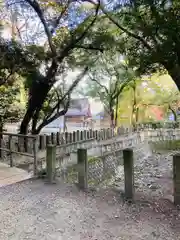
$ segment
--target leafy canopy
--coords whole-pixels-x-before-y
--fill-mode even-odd
[[[140,0],[132,1],[126,0],[124,1],[113,1],[110,5],[105,2],[107,1],[101,2],[101,10],[103,14],[101,24],[103,24],[104,15],[112,23],[107,25],[112,29],[116,42],[116,49],[129,58],[129,64],[138,70],[139,74],[143,74],[149,72],[153,72],[161,69],[162,70],[166,69],[180,89],[180,20],[179,16],[180,12],[180,1],[176,0],[171,1],[165,0]]]

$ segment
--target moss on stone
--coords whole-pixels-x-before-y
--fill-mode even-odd
[[[88,157],[88,163],[91,164],[98,162],[101,162],[102,161],[101,158],[97,157]]]

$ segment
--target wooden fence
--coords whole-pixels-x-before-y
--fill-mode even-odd
[[[6,163],[10,162],[9,163],[11,167],[13,166],[15,161],[22,156],[33,158],[34,174],[38,173],[37,172],[37,164],[39,157],[38,153],[44,151],[50,143],[60,147],[61,151],[67,152],[71,147],[69,146],[76,146],[78,142],[87,142],[92,139],[96,140],[99,142],[106,140],[116,141],[117,137],[121,136],[122,138],[124,137],[133,135],[136,131],[139,137],[142,133],[142,138],[146,137],[151,140],[158,141],[162,138],[170,139],[180,139],[180,128],[174,128],[178,125],[169,124],[168,126],[164,126],[168,129],[158,128],[160,126],[158,125],[145,124],[147,125],[138,125],[134,128],[127,128],[121,127],[117,129],[88,130],[72,132],[72,133],[67,132],[63,133],[51,133],[51,135],[39,135],[35,136],[29,135],[24,135],[8,133],[6,132],[0,133],[1,142],[0,148],[0,152],[1,162],[3,159],[3,153],[6,159]],[[19,155],[19,156],[15,158],[14,155]]]
[[[32,154],[33,147],[35,143],[32,144],[32,139],[36,139],[36,149],[41,150],[45,150],[48,144],[62,145],[76,142],[81,141],[85,141],[93,138],[100,141],[101,140],[107,140],[117,136],[123,136],[127,134],[129,134],[133,132],[141,132],[145,130],[153,132],[155,132],[155,128],[156,129],[164,131],[163,128],[171,130],[176,129],[174,128],[179,129],[179,124],[177,123],[170,123],[162,125],[162,122],[161,124],[157,123],[154,123],[150,124],[139,124],[135,127],[131,128],[120,127],[117,129],[113,129],[107,128],[109,129],[94,130],[90,129],[90,130],[79,131],[60,133],[59,132],[55,133],[51,133],[50,135],[41,135],[41,134],[37,136],[27,135],[14,134],[5,132],[1,133],[0,132],[0,137],[2,141],[6,143],[6,149],[8,146],[8,144],[11,145],[12,139],[15,139],[16,151],[18,150],[18,152],[30,153]],[[13,147],[10,148],[14,151]],[[2,148],[0,145],[0,149]]]
[[[128,148],[121,150],[123,151],[124,179],[124,185],[125,199],[128,200],[134,200],[135,189],[134,182],[134,153],[133,149]],[[80,148],[77,151],[77,164],[76,169],[78,173],[78,179],[77,183],[80,189],[84,190],[88,190],[89,186],[88,184],[89,170],[89,164],[87,150],[88,149]],[[180,204],[180,154],[174,154],[173,157],[173,179],[174,189],[173,187],[174,204],[179,206]],[[55,145],[51,145],[47,147],[47,159],[46,157],[47,165],[46,163],[47,169],[47,180],[50,184],[55,182],[56,149]]]
[[[85,141],[91,139],[101,140],[105,140],[110,139],[118,135],[124,135],[125,133],[129,133],[130,131],[129,129],[119,128],[116,132],[114,129],[110,129],[94,130],[90,129],[90,130],[79,131],[79,130],[75,132],[75,131],[71,133],[67,132],[63,133],[51,133],[51,135],[40,135],[39,138],[39,149],[41,150],[46,148],[46,146],[50,144],[61,145],[73,143],[81,141]]]
[[[9,163],[10,167],[13,167],[14,165],[14,156],[17,155],[19,159],[22,156],[33,158],[34,175],[36,176],[37,174],[37,154],[39,150],[38,148],[39,138],[38,136],[30,135],[25,135],[9,133],[4,132],[0,134],[0,151],[1,161],[3,160],[7,163]]]

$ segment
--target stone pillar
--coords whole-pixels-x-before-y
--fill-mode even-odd
[[[38,147],[38,139],[39,139],[37,135],[36,138],[33,139],[33,148],[34,162],[33,163],[34,167],[33,165],[34,169],[34,176],[37,176],[38,174],[38,161],[37,157],[38,149],[39,145]]]
[[[125,189],[125,195],[126,199],[133,199],[134,197],[134,171],[133,154],[133,150],[129,149],[124,149],[126,150],[123,150],[124,169],[124,173]]]
[[[81,189],[85,189],[84,190],[88,188],[88,164],[87,149],[78,149],[77,152],[78,168],[78,185]]]
[[[39,146],[40,150],[44,150],[45,148],[45,142],[46,138],[45,140],[45,135],[40,135],[39,138]]]
[[[50,183],[54,183],[55,177],[55,170],[56,154],[56,146],[54,145],[49,145],[47,146],[46,157],[46,167],[47,177],[47,181]]]
[[[173,156],[173,176],[174,192],[174,204],[176,205],[180,205],[180,154],[177,154]]]

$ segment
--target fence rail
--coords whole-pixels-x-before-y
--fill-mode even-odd
[[[117,160],[118,161],[114,162],[114,166],[112,166],[111,162],[109,163],[107,158],[102,164],[100,157],[99,158],[99,163],[97,157],[95,162],[96,164],[96,169],[94,169],[94,162],[90,159],[88,158],[88,154],[87,149],[79,148],[77,151],[77,163],[73,166],[76,172],[76,181],[81,189],[87,190],[89,187],[108,179],[112,178],[112,175],[115,174],[115,169],[119,164],[120,166],[120,159],[119,155],[116,154],[116,158]],[[47,180],[51,183],[55,182],[56,172],[56,146],[54,145],[49,145],[47,148],[47,155],[46,162],[47,160],[46,168]],[[129,175],[130,171],[127,162],[127,160],[131,166],[133,161],[132,157],[133,151],[132,149],[125,149],[123,150],[122,151],[122,155],[123,161],[127,163],[124,165],[125,177],[131,181],[131,175]],[[125,185],[127,197],[132,197],[132,183],[127,184],[127,180]],[[107,156],[103,156],[104,159]],[[128,153],[130,153],[130,157],[129,155]],[[114,152],[113,155],[115,154]]]
[[[48,145],[52,144],[57,146],[56,157],[58,160],[60,165],[69,158],[69,155],[76,154],[78,148],[82,148],[91,149],[92,154],[89,155],[96,156],[97,151],[94,151],[94,149],[99,149],[98,154],[109,154],[109,152],[118,152],[118,149],[124,149],[128,147],[132,147],[141,142],[147,140],[151,142],[155,142],[161,140],[169,140],[180,139],[180,130],[177,124],[167,124],[163,124],[164,128],[158,124],[146,124],[142,125],[140,124],[133,128],[128,128],[120,127],[117,129],[111,129],[91,130],[78,131],[70,133],[67,132],[63,133],[53,133],[49,136],[45,135],[38,135],[34,136],[30,135],[23,135],[11,133],[4,132],[0,134],[0,157],[10,164],[11,167],[17,165],[16,162],[21,160],[21,156],[33,159],[34,174],[37,174],[37,170],[39,162],[45,160],[46,156],[39,157],[38,153],[45,151]],[[62,160],[63,157],[66,160]]]
[[[55,148],[56,156],[55,164],[56,172],[59,177],[64,177],[71,180],[73,182],[78,182],[78,174],[80,166],[78,162],[78,149],[82,149],[86,150],[86,153],[88,160],[87,166],[88,170],[88,183],[91,185],[96,185],[104,182],[111,178],[115,175],[115,172],[118,166],[122,164],[122,150],[129,148],[133,149],[137,144],[141,144],[144,140],[140,134],[136,133],[131,134],[133,135],[125,136],[124,138],[121,136],[114,138],[106,140],[102,140],[98,141],[99,140],[93,138],[88,140],[81,140],[78,142],[67,144],[60,146],[52,145],[56,147]]]
[[[33,159],[33,172],[35,176],[37,176],[38,168],[38,162],[37,158],[38,148],[38,136],[34,136],[15,134],[4,133],[0,134],[1,137],[0,142],[0,154],[1,160],[2,160],[7,163],[12,167],[18,165],[16,162],[17,159],[21,159],[22,155],[23,156]]]
[[[24,135],[4,132],[0,134],[0,138],[2,139],[12,137],[17,139],[17,145],[18,143],[18,139],[26,139],[26,144],[24,144],[24,150],[21,150],[21,152],[27,152],[29,151],[25,145],[28,145],[28,141],[30,141],[30,139],[37,139],[37,143],[39,151],[40,150],[45,150],[48,144],[63,145],[82,140],[82,141],[94,138],[95,139],[100,141],[101,140],[107,140],[117,136],[124,136],[131,133],[136,132],[148,131],[155,132],[156,129],[160,132],[165,130],[163,129],[167,129],[167,134],[169,134],[168,131],[178,130],[180,126],[179,123],[152,123],[150,124],[139,124],[134,127],[120,127],[117,129],[111,128],[113,129],[107,128],[109,129],[93,130],[91,129],[87,130],[70,132],[60,133],[59,132],[55,133],[51,133],[51,135]],[[23,146],[21,143],[21,148],[23,148]]]
[[[180,130],[178,125],[161,125],[153,125],[147,124],[143,126],[139,125],[133,128],[103,129],[99,131],[87,130],[70,133],[67,132],[63,134],[58,133],[56,134],[52,133],[51,136],[35,136],[4,133],[0,133],[1,142],[0,150],[1,158],[2,160],[2,153],[6,152],[11,166],[14,166],[14,154],[17,154],[33,158],[34,174],[37,177],[38,165],[38,152],[41,151],[46,153],[45,160],[46,158],[46,175],[49,182],[54,183],[58,170],[61,178],[63,172],[70,177],[72,182],[77,182],[80,188],[86,189],[91,186],[103,183],[107,181],[111,181],[113,177],[117,174],[118,169],[123,163],[124,167],[125,189],[125,194],[127,198],[133,198],[134,191],[133,178],[133,163],[136,158],[143,158],[149,150],[146,146],[149,142],[154,143],[161,141],[170,144],[166,141],[174,142],[173,141],[177,142],[177,148],[179,148]],[[175,193],[175,202],[180,204],[180,188],[178,174],[175,174],[176,180],[175,184],[179,187],[178,193]],[[175,168],[180,172],[180,165],[179,163],[180,155],[173,159]]]

